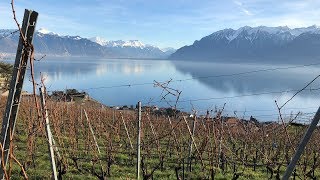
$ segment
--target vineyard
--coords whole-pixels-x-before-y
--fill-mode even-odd
[[[260,123],[253,120],[243,120],[221,116],[223,109],[213,112],[208,116],[201,119],[196,116],[192,118],[181,113],[172,116],[155,114],[152,109],[144,108],[142,112],[141,127],[141,177],[147,179],[280,179],[291,159],[299,142],[307,127],[299,124]],[[54,147],[56,156],[58,179],[136,179],[137,115],[137,110],[113,110],[93,101],[79,102],[64,102],[52,100],[48,97],[47,106],[53,137],[55,141]],[[12,152],[9,158],[6,174],[13,179],[29,178],[34,179],[49,179],[52,175],[48,150],[48,141],[45,134],[44,123],[38,116],[37,111],[34,107],[33,97],[23,96],[17,121],[15,134],[10,145]],[[315,179],[320,177],[319,164],[319,128],[314,133],[292,176],[297,179]],[[1,113],[4,109],[5,99],[1,99]]]

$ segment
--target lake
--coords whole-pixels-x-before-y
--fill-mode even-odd
[[[286,101],[298,90],[302,88],[319,74],[320,66],[316,65],[305,66],[293,65],[244,64],[173,61],[161,60],[106,59],[76,58],[57,58],[47,57],[39,62],[35,62],[36,78],[39,83],[40,77],[40,72],[46,77],[45,81],[48,91],[61,90],[72,88],[88,92],[91,97],[109,106],[135,105],[139,100],[144,105],[156,105],[160,107],[166,107],[170,105],[174,105],[177,97],[171,94],[166,95],[166,91],[162,88],[154,86],[154,81],[162,83],[171,80],[168,86],[172,92],[181,91],[177,105],[178,109],[190,112],[194,109],[200,114],[205,114],[207,110],[213,110],[220,109],[225,105],[224,115],[248,118],[252,116],[263,121],[278,120],[278,114],[275,99],[280,106]],[[303,112],[299,120],[306,121],[312,118],[319,105],[319,84],[320,80],[316,80],[307,90],[300,93],[282,109],[284,117],[289,118],[292,113]],[[30,74],[29,71],[23,88],[31,93]]]

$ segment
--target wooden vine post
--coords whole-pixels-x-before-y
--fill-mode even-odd
[[[50,128],[50,124],[47,110],[46,105],[46,103],[44,95],[45,95],[44,88],[42,87],[43,88],[39,88],[40,92],[41,104],[42,116],[46,126],[45,125],[48,141],[48,146],[50,154],[51,164],[53,179],[57,180],[57,171],[56,167],[54,151],[53,144],[54,144],[53,141],[52,133]]]
[[[13,137],[15,128],[16,121],[20,104],[21,96],[25,74],[27,66],[28,59],[30,58],[32,51],[32,43],[36,25],[38,14],[36,11],[29,10],[25,10],[24,15],[17,51],[11,80],[10,85],[9,93],[5,110],[2,123],[1,134],[0,138],[4,153],[1,159],[6,167],[8,159],[8,155],[10,154],[10,137]],[[4,170],[1,165],[0,172],[1,180],[4,176]]]
[[[142,117],[141,112],[141,103],[139,100],[138,105],[138,114],[137,131],[137,160],[136,175],[137,180],[141,179],[140,178],[140,164],[141,160],[140,156],[141,140],[141,115]]]

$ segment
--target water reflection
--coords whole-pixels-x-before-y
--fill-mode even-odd
[[[96,75],[98,76],[102,76],[106,74],[108,72],[107,69],[108,66],[104,64],[101,64],[97,66],[96,71]]]
[[[45,72],[47,76],[52,76],[51,78],[56,81],[63,80],[61,79],[69,76],[76,77],[80,78],[89,74],[95,73],[96,76],[103,76],[107,74],[114,73],[119,73],[128,75],[142,73],[146,70],[144,69],[152,67],[149,63],[145,63],[141,61],[109,59],[110,60],[100,60],[84,59],[86,60],[75,58],[56,58],[54,59],[46,59],[46,61],[40,62],[35,62],[35,73],[37,77],[41,72]]]
[[[174,61],[173,63],[177,70],[185,74],[189,74],[197,80],[216,90],[225,92],[234,91],[241,94],[246,93],[269,92],[284,90],[297,90],[302,88],[319,74],[320,66],[314,66],[302,67],[299,65],[277,65],[255,64],[237,64],[215,63],[210,63],[206,62],[202,63],[196,62],[184,62]],[[319,80],[309,87],[318,89]]]
[[[123,69],[122,67],[122,72],[126,74],[130,74],[141,73],[145,70],[144,69],[140,64],[133,64],[133,67],[132,64],[124,64]]]
[[[253,115],[263,120],[274,120],[278,119],[278,115],[275,100],[281,105],[291,98],[296,91],[291,90],[298,90],[302,88],[319,74],[320,66],[298,67],[300,65],[276,65],[254,64],[237,64],[198,62],[193,62],[175,61],[173,63],[178,71],[191,76],[194,81],[198,81],[211,89],[211,92],[208,99],[215,104],[227,104],[226,114],[248,117]],[[318,98],[319,94],[319,90],[311,90],[318,89],[320,80],[316,80],[307,90],[300,93],[287,105],[283,109],[284,117],[290,118],[291,113],[296,113],[300,111],[306,113],[302,115],[304,119],[311,119],[306,118],[307,114],[312,115],[317,109],[319,102]],[[202,103],[198,103],[198,107],[205,108]],[[281,93],[271,93],[273,92],[283,92]],[[245,72],[252,72],[250,73],[243,73]]]
[[[288,65],[231,64],[223,63],[168,61],[117,59],[89,59],[69,58],[65,59],[54,58],[35,63],[36,75],[39,82],[40,71],[46,75],[46,83],[49,90],[55,90],[69,88],[73,88],[87,91],[94,98],[108,105],[134,105],[137,101],[141,101],[145,104],[151,101],[154,104],[160,106],[167,106],[166,102],[160,101],[162,89],[156,88],[151,84],[155,80],[162,82],[170,79],[183,81],[173,81],[169,86],[182,91],[178,107],[185,111],[191,111],[193,106],[201,114],[205,114],[207,109],[221,108],[226,102],[226,107],[224,113],[233,116],[235,115],[249,117],[253,115],[262,120],[276,120],[278,117],[274,100],[277,100],[281,104],[291,97],[294,92],[254,95],[263,92],[269,92],[298,89],[302,88],[305,84],[315,77],[319,71],[319,66],[311,67],[285,69]],[[319,91],[306,91],[295,98],[289,105],[285,107],[283,113],[290,115],[291,112],[295,113],[301,111],[308,113],[315,111],[319,103],[318,98]],[[234,74],[262,69],[279,68],[281,66],[282,70],[264,71],[234,76],[224,76],[205,78],[196,78],[210,76]],[[27,79],[24,89],[31,91],[31,84]],[[317,88],[320,81],[316,81],[310,88]],[[118,85],[145,84],[134,86],[120,86]],[[168,100],[175,100],[175,97],[169,97]]]

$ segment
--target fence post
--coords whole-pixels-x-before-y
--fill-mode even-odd
[[[198,153],[201,163],[202,167],[204,167],[204,165],[202,157],[201,158],[200,153],[195,141],[194,136],[193,136],[190,128],[188,124],[187,120],[185,116],[183,116],[183,118],[187,126],[188,131],[194,146],[197,153]]]
[[[192,157],[193,145],[194,141],[193,143],[193,139],[192,137],[194,137],[195,133],[196,125],[197,118],[196,120],[196,113],[193,120],[192,129],[192,136],[191,138],[190,136],[189,149],[189,156],[188,160],[189,170],[191,173],[192,169]]]
[[[287,168],[284,175],[282,179],[284,180],[288,180],[290,177],[297,163],[307,144],[310,139],[313,132],[315,130],[318,123],[320,119],[320,107],[319,107],[309,127],[305,133],[305,134],[298,147],[295,154]]]
[[[134,151],[134,147],[133,147],[129,133],[124,119],[122,114],[120,111],[121,115],[121,118],[126,132],[128,140],[129,140],[130,146],[132,150],[133,151]]]
[[[57,173],[55,160],[53,146],[53,142],[52,133],[50,127],[49,121],[48,114],[46,107],[45,96],[44,98],[45,91],[44,93],[44,88],[42,87],[43,88],[39,88],[40,92],[41,104],[42,115],[44,120],[45,120],[46,127],[46,131],[48,140],[48,145],[50,153],[51,163],[51,165],[53,173],[53,177],[55,180],[59,179],[57,177]]]
[[[94,133],[94,131],[88,118],[88,117],[87,113],[85,109],[83,109],[87,122],[91,133],[93,137],[93,139],[94,141],[100,157],[101,153],[96,137]]]
[[[60,154],[59,149],[56,143],[56,141],[55,141],[51,131],[49,132],[51,132],[52,142],[54,149],[57,155],[59,160],[61,161],[62,158]]]
[[[136,170],[137,180],[141,179],[140,178],[140,156],[141,140],[141,103],[139,100],[138,105],[138,114],[137,131],[137,165]]]
[[[32,44],[33,37],[35,29],[38,13],[34,11],[25,9],[24,16],[20,36],[15,61],[13,72],[10,84],[10,88],[5,111],[3,117],[2,126],[1,130],[0,143],[2,143],[4,154],[2,158],[0,154],[0,159],[4,160],[4,165],[6,166],[8,160],[10,142],[10,138],[14,133],[15,125],[19,107],[21,98],[21,94],[28,60],[31,54],[31,48],[25,47],[23,38],[24,40],[25,38],[28,44]],[[3,179],[4,175],[4,171],[1,165],[0,170],[0,178]],[[23,35],[25,37],[20,37]]]
[[[87,113],[85,109],[83,109],[88,125],[90,130],[93,137],[93,139],[95,143],[97,150],[99,154],[99,161],[101,168],[103,179],[105,176],[103,165],[101,159],[101,152],[99,147],[98,142],[94,133],[94,131],[88,117]]]

